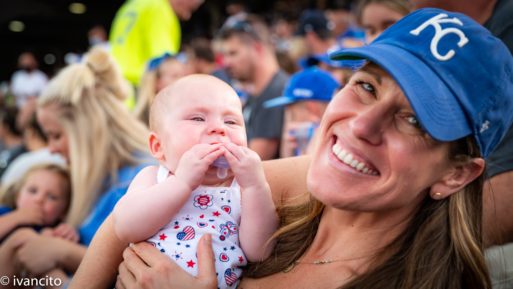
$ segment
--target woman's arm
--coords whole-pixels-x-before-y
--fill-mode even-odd
[[[117,267],[122,260],[122,251],[129,244],[121,241],[115,236],[112,216],[109,216],[98,230],[89,247],[85,255],[68,288],[86,289],[90,288],[93,289],[108,288],[114,283],[117,272]]]

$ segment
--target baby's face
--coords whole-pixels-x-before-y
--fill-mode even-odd
[[[30,208],[42,210],[44,225],[54,225],[58,220],[63,218],[69,201],[69,197],[66,188],[65,181],[62,176],[53,171],[52,171],[42,169],[31,172],[20,191],[16,203],[16,208]]]
[[[247,141],[240,99],[233,90],[222,83],[208,79],[201,81],[189,81],[187,85],[181,85],[179,90],[175,90],[175,94],[166,99],[167,113],[162,114],[159,134],[162,143],[166,166],[173,172],[176,168],[179,160],[183,154],[197,144],[233,143],[242,146],[247,146]]]

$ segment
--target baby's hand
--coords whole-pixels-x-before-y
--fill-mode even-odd
[[[65,223],[61,223],[56,227],[52,230],[52,236],[55,237],[71,241],[72,242],[78,242],[79,240],[79,236],[75,228],[70,225]]]
[[[223,155],[224,151],[221,144],[197,144],[183,154],[179,162],[175,172],[175,176],[186,183],[192,191],[199,186],[202,182],[206,172],[215,159]]]
[[[262,161],[257,153],[246,147],[236,145],[232,143],[225,143],[224,145],[226,149],[225,157],[230,165],[231,170],[234,174],[238,184],[244,189],[254,188],[255,189],[259,189],[265,186],[268,186],[265,177],[262,165]]]
[[[19,208],[12,212],[17,220],[17,224],[20,225],[41,225],[43,224],[43,220],[44,218],[42,209],[38,208]]]

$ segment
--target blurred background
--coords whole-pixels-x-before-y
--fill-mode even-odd
[[[73,54],[79,55],[86,51],[89,46],[88,31],[97,26],[103,27],[108,32],[115,13],[124,2],[124,0],[1,0],[0,5],[0,37],[2,45],[0,47],[0,82],[8,81],[17,67],[17,59],[21,52],[29,51],[34,53],[39,63],[39,69],[51,76],[57,70],[64,65],[66,55],[71,58]],[[182,23],[183,35],[183,42],[187,43],[190,39],[199,36],[212,37],[213,33],[219,28],[227,16],[226,6],[235,1],[225,0],[207,0],[193,15],[191,20]],[[299,14],[303,10],[309,8],[325,8],[333,4],[334,0],[302,0],[290,1],[270,0],[266,1],[250,0],[241,1],[249,11],[263,15],[269,15],[271,11],[285,7]]]

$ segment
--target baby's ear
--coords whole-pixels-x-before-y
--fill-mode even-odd
[[[431,187],[430,194],[433,199],[442,199],[447,197],[460,190],[480,176],[484,172],[485,163],[484,159],[480,158],[474,158],[463,164],[457,164],[452,168],[446,176],[436,183]]]
[[[149,144],[150,152],[154,158],[155,158],[160,161],[165,161],[162,144],[160,139],[156,133],[154,132],[150,132],[149,140]]]

